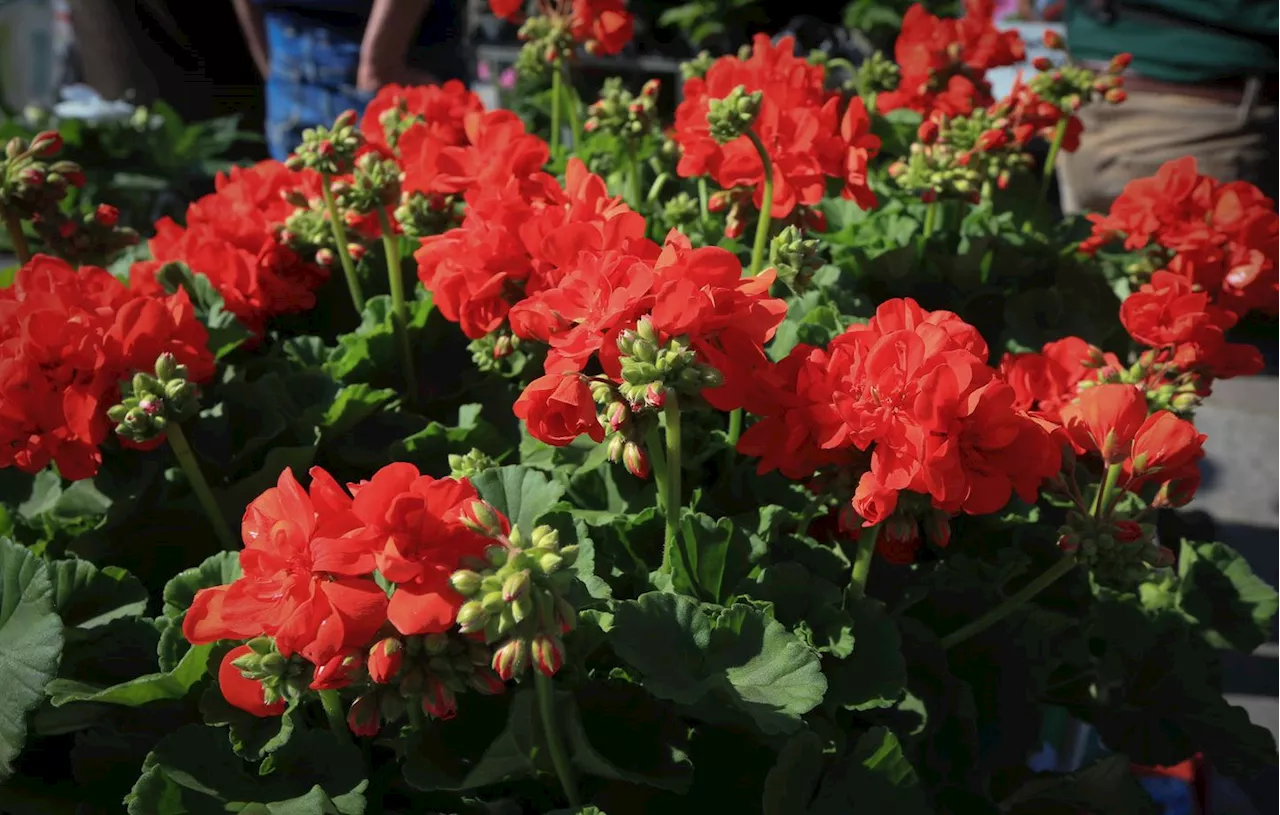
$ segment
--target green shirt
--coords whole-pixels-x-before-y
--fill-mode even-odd
[[[1276,0],[1150,0],[1141,3],[1118,0],[1067,0],[1065,17],[1068,47],[1076,60],[1105,62],[1118,53],[1127,52],[1133,55],[1132,73],[1157,81],[1188,83],[1252,76],[1275,78],[1277,73],[1278,6]]]

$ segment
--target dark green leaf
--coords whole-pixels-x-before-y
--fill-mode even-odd
[[[715,519],[700,513],[685,512],[681,519],[681,536],[672,559],[672,581],[676,591],[698,597],[709,602],[723,602],[736,583],[751,570],[751,546],[746,534],[736,528],[732,520],[725,518]]]
[[[229,584],[241,576],[239,552],[221,552],[207,558],[198,566],[180,572],[167,582],[163,591],[163,614],[170,619],[180,620],[189,608],[198,590]]]
[[[1213,646],[1251,652],[1268,639],[1277,610],[1277,592],[1253,572],[1246,560],[1237,552],[1225,544],[1184,542],[1178,564],[1181,581],[1178,591],[1178,605],[1185,614],[1198,623],[1207,641]]]
[[[448,460],[450,454],[464,455],[474,448],[493,457],[498,457],[509,451],[510,447],[497,429],[480,417],[480,405],[463,405],[460,409],[456,426],[447,426],[439,422],[432,422],[423,429],[391,445],[391,456],[398,461],[407,461],[416,465],[424,472],[441,476],[447,475],[450,471]]]
[[[559,483],[549,480],[544,473],[519,466],[506,466],[484,471],[470,479],[480,496],[500,512],[526,535],[530,534],[537,524],[538,519],[558,502],[564,490]]]
[[[245,760],[256,762],[286,745],[297,727],[299,716],[296,704],[291,704],[282,715],[266,717],[255,716],[228,703],[216,685],[210,685],[204,692],[200,701],[200,710],[205,724],[213,726],[227,726],[230,743],[235,753]]]
[[[778,623],[751,607],[740,605],[727,608],[700,604],[689,597],[653,592],[617,605],[610,642],[620,657],[643,675],[643,686],[656,696],[691,707],[703,701],[725,703],[748,716],[765,734],[790,733],[800,726],[800,716],[820,703],[827,686],[816,654]]]
[[[217,358],[222,358],[254,336],[226,307],[224,300],[203,273],[195,273],[183,263],[169,262],[155,272],[156,280],[171,294],[180,288],[185,289],[196,309],[198,315],[207,328],[209,336],[208,346]]]
[[[130,707],[137,707],[154,701],[183,698],[194,684],[204,677],[211,645],[199,645],[189,649],[175,668],[171,671],[146,675],[117,685],[102,687],[79,681],[57,679],[48,684],[47,692],[53,705],[59,706],[72,702],[89,702],[115,704]]]
[[[1157,815],[1161,811],[1132,773],[1130,759],[1124,755],[1110,755],[1074,773],[1063,775],[1044,774],[1033,777],[1002,802],[1002,808],[1011,815],[1039,815],[1050,805],[1056,809],[1087,812],[1091,815]]]
[[[146,609],[148,594],[141,582],[124,570],[110,566],[100,570],[87,561],[78,559],[68,559],[51,562],[48,566],[53,584],[54,606],[66,627],[91,628],[121,617],[141,615]]]
[[[846,610],[852,619],[853,645],[852,653],[845,659],[830,664],[828,672],[830,688],[827,698],[828,703],[856,710],[890,707],[903,695],[907,679],[907,669],[902,653],[902,643],[896,626],[879,601],[868,597],[857,598],[850,591],[846,595]]]
[[[843,815],[855,811],[901,815],[931,815],[932,811],[914,768],[904,755],[897,737],[888,728],[876,727],[863,734],[855,744],[850,754],[826,772],[809,811],[814,815]]]
[[[765,778],[763,801],[763,815],[796,815],[807,811],[822,775],[823,759],[823,747],[821,739],[810,730],[802,730],[794,734],[784,746],[778,757],[777,762]]]
[[[26,741],[28,715],[42,703],[47,683],[56,675],[63,644],[63,626],[54,607],[53,588],[45,565],[23,547],[7,539],[0,538],[0,688],[4,689],[0,696],[0,780],[7,779]]]
[[[343,387],[336,395],[332,403],[325,412],[321,422],[322,433],[332,436],[342,435],[355,427],[362,421],[375,413],[397,397],[396,391],[389,389],[374,389],[363,382]]]

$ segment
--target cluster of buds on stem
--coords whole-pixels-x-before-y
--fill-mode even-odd
[[[516,60],[515,68],[518,75],[529,80],[544,79],[553,70],[558,70],[561,63],[574,57],[574,41],[570,27],[570,22],[565,16],[556,14],[548,15],[541,14],[528,17],[519,30],[518,36],[523,45]]]
[[[115,429],[117,434],[137,444],[143,444],[161,439],[170,423],[181,423],[193,417],[199,410],[199,395],[197,386],[188,380],[188,371],[185,365],[178,364],[171,352],[159,355],[155,364],[153,376],[144,372],[137,372],[130,382],[122,388],[122,401],[108,409],[108,418],[117,424]]]
[[[396,205],[400,202],[402,172],[395,161],[371,152],[362,155],[356,159],[350,180],[335,180],[330,183],[330,190],[339,211],[346,217],[351,213],[358,218]]]
[[[457,479],[473,477],[486,470],[497,468],[499,464],[488,455],[477,449],[472,448],[467,454],[448,454],[448,462],[451,470],[450,477]]]
[[[458,225],[461,219],[460,200],[458,196],[437,193],[427,194],[407,191],[402,193],[399,204],[394,212],[394,217],[406,237],[416,240],[433,235],[441,234]]]
[[[634,328],[621,332],[616,341],[620,355],[622,383],[618,389],[624,399],[636,406],[643,405],[657,409],[663,407],[666,392],[671,389],[682,396],[698,396],[703,389],[721,386],[723,380],[719,371],[700,361],[685,337],[672,337],[663,342],[648,317],[641,317]]]
[[[319,196],[309,200],[298,191],[289,191],[284,197],[295,209],[278,228],[275,236],[278,243],[321,267],[332,268],[338,264],[338,247],[329,224],[325,203]],[[351,241],[346,248],[353,260],[359,262],[368,249],[361,243]]]
[[[675,228],[683,232],[699,220],[700,216],[700,206],[699,201],[687,192],[681,191],[664,202],[663,207],[658,217],[663,225],[668,229]]]
[[[769,249],[769,263],[776,270],[778,279],[782,281],[795,292],[802,292],[807,289],[812,280],[814,272],[824,264],[820,252],[820,241],[803,238],[804,233],[795,225],[788,225],[772,238]]]
[[[1059,545],[1062,550],[1075,556],[1077,561],[1089,568],[1097,582],[1102,585],[1128,591],[1150,577],[1152,570],[1171,566],[1175,558],[1172,551],[1154,542],[1154,526],[1129,519],[1115,519],[1107,511],[1100,520],[1087,513],[1073,510],[1068,513],[1066,522],[1059,530]]]
[[[895,61],[885,56],[882,52],[876,51],[857,68],[854,81],[857,92],[869,109],[873,110],[873,99],[876,94],[896,89],[900,80],[900,69]]]
[[[956,197],[971,201],[991,193],[992,186],[1005,189],[1014,173],[1029,168],[1033,161],[1010,133],[1010,120],[980,109],[967,116],[924,120],[918,129],[917,141],[911,145],[909,155],[890,166],[889,173],[901,189],[921,191],[930,201],[937,197]]]
[[[732,240],[741,237],[745,230],[746,223],[755,211],[752,190],[742,187],[725,190],[717,190],[709,195],[708,208],[711,213],[725,212],[724,235]]]
[[[908,565],[916,562],[922,549],[926,544],[937,549],[945,548],[951,540],[950,518],[949,514],[932,506],[926,497],[904,491],[893,514],[880,525],[876,541],[876,552],[888,562],[901,565]],[[862,529],[861,520],[852,511],[841,514],[840,525],[843,530],[855,525],[862,534],[868,534],[869,530]],[[845,507],[852,507],[846,502]]]
[[[468,343],[473,362],[480,371],[505,374],[510,372],[518,361],[517,355],[523,344],[519,337],[515,336],[506,326]]]
[[[716,60],[709,51],[704,50],[698,53],[693,59],[680,63],[679,68],[683,80],[705,77]]]
[[[378,118],[379,124],[383,131],[385,141],[394,150],[397,146],[399,138],[411,127],[417,123],[427,121],[422,115],[410,111],[406,99],[399,97],[395,104],[383,111]]]
[[[352,170],[357,153],[365,142],[357,124],[356,111],[348,110],[340,114],[330,128],[320,127],[305,129],[302,135],[302,142],[285,163],[290,170],[312,169],[327,177],[349,174]]]
[[[484,560],[477,560],[451,575],[452,588],[468,599],[459,610],[456,621],[463,635],[482,635],[485,643],[493,646],[491,668],[503,682],[522,675],[529,666],[546,676],[554,676],[564,663],[563,635],[576,627],[576,612],[566,597],[575,577],[571,568],[578,554],[577,546],[560,546],[558,532],[549,526],[538,526],[527,537],[515,526],[506,537],[501,536],[493,509],[483,502],[474,503],[471,515],[476,531],[493,534],[497,542],[486,551]]]
[[[348,724],[358,735],[372,735],[379,730],[383,721],[392,722],[401,718],[411,705],[434,719],[447,720],[456,715],[458,695],[469,690],[488,695],[504,693],[505,684],[490,667],[491,651],[484,643],[453,633],[433,633],[419,636],[389,636],[379,640],[370,647],[365,660],[369,680],[373,686],[353,703],[348,714]]]
[[[263,636],[250,640],[246,644],[250,650],[236,659],[231,663],[244,678],[258,682],[262,685],[264,705],[272,705],[282,701],[295,702],[306,692],[311,681],[311,665],[298,655],[285,657],[278,651],[271,637]]]
[[[588,116],[583,128],[588,133],[597,131],[613,135],[631,145],[653,136],[659,131],[660,123],[656,103],[661,84],[655,78],[646,81],[639,95],[634,95],[624,87],[621,79],[616,76],[606,79],[601,91],[600,99],[588,107]]]
[[[736,87],[722,99],[710,99],[708,107],[707,120],[711,137],[721,144],[726,144],[747,133],[754,123],[760,111],[763,95],[761,91],[747,92],[744,85]]]
[[[646,478],[650,471],[650,462],[645,443],[648,432],[657,427],[657,411],[665,397],[665,391],[658,385],[650,392],[658,406],[641,401],[637,403],[622,396],[618,386],[604,378],[590,381],[590,388],[594,401],[602,407],[604,425],[608,434],[607,451],[609,460],[615,464],[621,461],[629,473],[638,478]]]
[[[1175,351],[1147,349],[1131,366],[1122,367],[1112,364],[1099,351],[1083,362],[1084,366],[1098,371],[1096,378],[1082,381],[1076,386],[1082,390],[1105,384],[1127,384],[1136,386],[1144,392],[1150,411],[1167,410],[1182,418],[1190,418],[1201,403],[1207,391],[1206,383],[1211,379],[1202,371],[1184,369],[1177,364]]]

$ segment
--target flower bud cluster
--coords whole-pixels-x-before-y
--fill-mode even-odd
[[[1190,418],[1201,403],[1206,391],[1198,371],[1180,369],[1170,357],[1169,351],[1146,350],[1128,368],[1118,368],[1109,364],[1101,357],[1084,361],[1084,366],[1098,371],[1096,378],[1081,381],[1077,387],[1082,390],[1105,384],[1127,384],[1139,386],[1144,392],[1151,411],[1167,410],[1182,418]]]
[[[460,201],[457,196],[435,193],[428,195],[418,192],[406,192],[401,195],[400,202],[393,214],[405,237],[415,240],[443,233],[459,225],[461,218],[459,205]]]
[[[354,702],[349,718],[358,717],[358,726],[376,733],[382,721],[396,721],[412,705],[435,719],[447,720],[456,715],[458,694],[471,690],[488,695],[504,693],[505,685],[490,666],[491,651],[484,643],[455,634],[435,633],[408,637],[390,636],[375,642],[366,656],[368,677],[374,687]]]
[[[706,388],[719,387],[723,380],[719,371],[699,361],[696,352],[689,346],[686,338],[674,337],[662,342],[648,317],[641,317],[634,328],[621,332],[616,341],[620,355],[622,383],[619,388],[622,397],[633,404],[662,408],[667,390],[673,390],[682,395],[696,395]]]
[[[232,662],[244,678],[256,681],[262,684],[265,705],[271,705],[281,701],[293,702],[306,692],[311,680],[311,665],[298,655],[286,657],[279,653],[274,642],[270,637],[262,636],[251,640],[246,643],[250,650]]]
[[[870,106],[870,98],[875,94],[896,89],[900,80],[900,69],[895,61],[887,57],[880,51],[876,51],[858,66],[854,80],[858,94]]]
[[[1064,113],[1071,113],[1090,101],[1100,100],[1117,105],[1126,99],[1121,74],[1128,68],[1132,58],[1130,54],[1119,54],[1111,60],[1106,70],[1101,72],[1068,62],[1057,66],[1049,57],[1039,57],[1032,61],[1037,73],[1020,88],[1016,88],[1007,104],[1018,104],[1020,90],[1025,89],[1039,102],[1051,104]],[[1061,36],[1052,31],[1045,31],[1044,43],[1049,49],[1065,51],[1066,46]]]
[[[516,355],[524,345],[520,338],[511,333],[510,328],[504,327],[468,343],[473,363],[479,370],[488,373],[509,374],[513,368],[513,363],[517,363]]]
[[[927,497],[904,491],[893,514],[881,524],[877,534],[876,551],[885,560],[902,566],[917,562],[920,551],[926,543],[934,548],[945,548],[951,540],[950,515],[946,512],[933,507]],[[841,528],[846,531],[856,528],[860,534],[868,534],[855,512],[841,514],[840,522]],[[852,504],[844,504],[851,509]]]
[[[547,676],[553,676],[564,663],[564,647],[561,637],[576,626],[576,612],[566,597],[575,577],[571,569],[579,553],[576,545],[560,546],[558,532],[549,526],[538,526],[527,537],[515,526],[507,537],[488,549],[484,559],[454,573],[451,578],[453,588],[468,599],[459,610],[456,621],[462,634],[482,635],[485,643],[493,646],[491,668],[503,682],[521,676],[529,666]],[[493,513],[488,506],[479,501],[472,514],[483,524],[484,515]]]
[[[515,66],[518,75],[528,80],[536,80],[545,77],[563,61],[572,59],[574,55],[574,42],[568,20],[562,14],[529,16],[518,31],[518,38],[524,43],[518,55]]]
[[[336,253],[338,247],[333,237],[323,200],[318,197],[308,200],[299,193],[289,199],[295,208],[280,228],[277,237],[278,242],[303,257],[310,258],[316,265],[328,268],[334,267],[338,261]],[[346,248],[357,263],[366,250],[363,245],[353,243]]]
[[[197,386],[188,380],[188,371],[186,365],[178,364],[171,352],[159,355],[155,365],[155,376],[139,371],[123,390],[127,391],[121,402],[108,409],[108,418],[116,424],[116,433],[138,444],[154,441],[162,436],[170,423],[180,423],[193,417],[199,410],[199,394]]]
[[[709,51],[703,50],[690,60],[680,63],[679,68],[683,80],[688,80],[694,78],[704,78],[717,60]]]
[[[923,121],[918,131],[918,141],[912,144],[908,156],[890,166],[889,172],[900,188],[921,191],[931,200],[936,197],[955,197],[972,200],[993,185],[1002,189],[1007,186],[1013,174],[1031,167],[1032,160],[1010,133],[1010,120],[980,109],[967,116]]]
[[[697,199],[688,193],[682,191],[664,201],[659,219],[668,229],[673,228],[683,231],[688,227],[697,222],[700,216],[700,205]]]
[[[330,188],[339,211],[363,216],[398,205],[401,197],[401,169],[396,161],[371,152],[356,158],[350,182],[339,180],[331,183]]]
[[[1170,566],[1174,560],[1172,551],[1154,542],[1154,526],[1130,520],[1105,519],[1101,521],[1078,511],[1068,512],[1066,523],[1059,530],[1059,545],[1062,550],[1075,556],[1077,561],[1089,568],[1096,581],[1101,585],[1124,590],[1131,589],[1148,578],[1152,570]]]
[[[462,455],[456,454],[448,454],[448,462],[451,470],[450,477],[455,479],[470,478],[486,470],[497,468],[499,464],[486,454],[477,449],[472,448],[468,453]]]
[[[395,104],[385,110],[379,115],[378,120],[383,132],[386,143],[394,150],[397,146],[400,136],[416,123],[426,121],[422,115],[410,112],[407,100],[402,97],[398,97]]]
[[[304,129],[301,143],[285,163],[291,170],[312,169],[326,176],[346,175],[352,171],[357,152],[364,143],[364,138],[358,128],[357,114],[353,111],[347,110],[340,114],[330,128],[320,127]]]
[[[722,99],[709,99],[707,118],[711,136],[720,144],[726,144],[743,135],[750,129],[759,114],[763,95],[763,91],[747,92],[744,85],[736,87]]]
[[[710,194],[708,208],[711,213],[725,212],[724,235],[732,240],[741,237],[749,219],[755,211],[751,190],[743,187],[729,190],[719,190]]]
[[[787,225],[770,242],[770,263],[777,272],[777,277],[796,292],[802,292],[809,286],[815,271],[824,264],[820,252],[820,241],[813,239],[806,239],[801,229],[794,225]]]
[[[657,79],[649,79],[637,97],[624,87],[621,78],[611,77],[604,81],[600,99],[588,107],[588,117],[584,125],[584,131],[607,133],[632,144],[653,136],[661,129],[657,101],[660,84]]]

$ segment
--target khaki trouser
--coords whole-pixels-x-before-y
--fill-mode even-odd
[[[1071,154],[1061,153],[1057,165],[1063,211],[1068,214],[1085,210],[1106,211],[1130,180],[1154,175],[1163,163],[1189,155],[1197,158],[1199,172],[1222,181],[1244,180],[1259,186],[1269,197],[1276,199],[1277,180],[1276,107],[1225,103],[1192,96],[1132,91],[1125,102],[1119,105],[1093,104],[1079,111],[1084,127],[1079,150]]]

